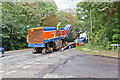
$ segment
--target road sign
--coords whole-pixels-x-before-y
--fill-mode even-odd
[[[120,46],[120,44],[111,44],[111,46]]]
[[[117,46],[119,50],[119,48],[120,44],[111,44],[112,47],[113,45],[113,49],[114,51],[114,46]]]

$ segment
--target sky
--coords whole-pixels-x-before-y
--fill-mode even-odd
[[[91,0],[87,0],[54,0],[59,10],[62,10],[70,8],[72,9],[76,8],[76,4],[79,2],[90,1]],[[105,2],[114,1],[116,0],[95,0],[96,2]],[[91,1],[95,1],[93,0],[92,0]]]
[[[54,0],[59,10],[70,9],[68,8],[72,9],[76,8],[76,4],[81,0]]]

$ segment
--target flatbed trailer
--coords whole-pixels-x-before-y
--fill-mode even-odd
[[[69,47],[73,48],[76,47],[76,43],[74,42],[72,42],[70,43],[62,49],[60,51],[64,50],[69,49]]]

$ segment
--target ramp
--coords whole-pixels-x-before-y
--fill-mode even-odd
[[[71,42],[73,43],[70,43],[66,46],[63,48],[63,50],[69,49],[69,46],[71,46],[71,48],[72,48],[76,47],[75,42]],[[60,50],[61,52],[62,50],[62,49]]]

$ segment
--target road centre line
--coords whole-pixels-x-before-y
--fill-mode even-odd
[[[26,66],[22,68],[27,68],[31,66]]]
[[[6,74],[8,74],[16,72],[18,70],[14,70],[14,71],[7,72]]]
[[[50,55],[47,57],[52,57],[54,55]]]
[[[19,65],[15,67],[20,67],[24,65]]]
[[[4,72],[4,70],[2,71],[0,71],[0,73]]]
[[[0,65],[1,66],[4,64],[1,62]]]
[[[42,59],[39,59],[35,61],[40,61]]]
[[[41,64],[37,62],[36,64]]]
[[[30,64],[34,62],[29,62],[26,64]]]

